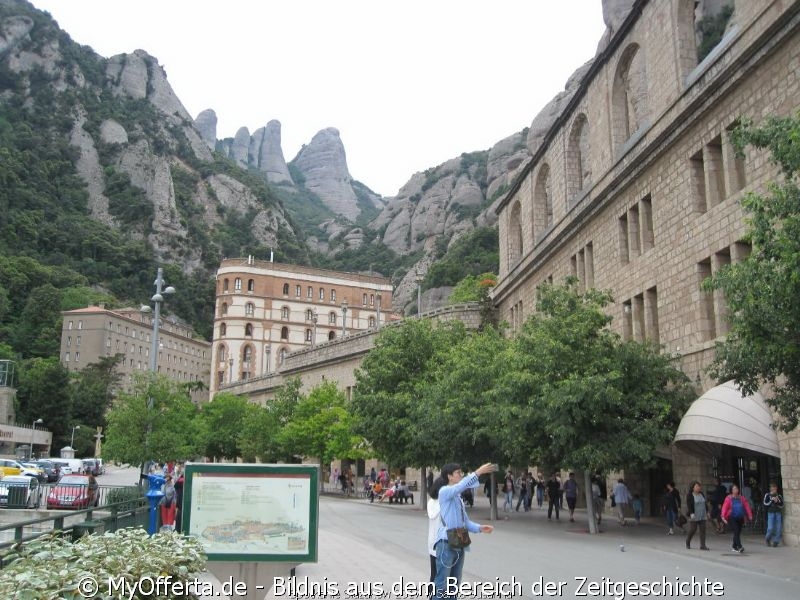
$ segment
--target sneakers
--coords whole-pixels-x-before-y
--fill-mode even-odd
[[[766,542],[766,546],[771,548],[772,544],[769,539],[765,540]]]
[[[674,533],[673,529],[669,529],[667,533],[667,535],[674,535]]]
[[[741,546],[738,550],[738,551],[740,554],[744,552],[744,548],[742,547]]]
[[[704,551],[708,551],[711,549],[706,546],[702,546],[701,545],[700,550]]]
[[[772,546],[773,548],[777,548],[779,546],[778,542],[773,542]]]
[[[731,550],[740,554],[744,552],[744,548],[742,547],[737,548],[732,546]]]

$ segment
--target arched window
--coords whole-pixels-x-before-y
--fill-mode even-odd
[[[228,304],[224,302],[221,304],[220,311],[220,315],[222,316],[226,316],[228,312]]]
[[[311,300],[312,298],[313,300],[313,288],[312,286],[308,286],[307,289],[307,299]]]
[[[567,201],[571,202],[579,192],[586,188],[591,178],[591,173],[589,165],[589,130],[586,115],[581,113],[576,117],[570,132],[567,151]]]
[[[307,328],[305,331],[305,341],[307,342],[311,342],[312,340],[312,329]]]
[[[325,292],[324,288],[320,287],[319,290],[319,300],[320,300],[324,301],[325,297]]]
[[[311,321],[313,318],[313,313],[312,309],[307,309],[305,314],[306,316],[305,317],[306,321]]]
[[[336,291],[335,289],[331,289],[330,292],[330,300],[331,302],[335,302],[336,300]]]
[[[514,204],[509,215],[508,230],[509,258],[509,268],[513,267],[519,261],[523,254],[523,242],[521,218],[521,205],[518,200]]]
[[[369,328],[374,328],[376,325],[376,320],[374,316],[370,316],[368,321],[369,325],[368,324]]]
[[[289,335],[289,331],[288,327],[284,326],[281,328],[281,332],[280,336],[282,340],[288,340]]]
[[[622,54],[614,77],[612,93],[612,132],[615,150],[619,150],[632,135],[640,129],[647,117],[648,95],[644,56],[638,45],[634,43],[628,46]]]
[[[286,348],[281,348],[279,354],[279,360],[281,365],[283,365],[285,361],[286,357],[288,353]]]
[[[283,286],[282,292],[284,296],[288,296],[289,294],[289,283],[284,283]]]
[[[375,297],[374,294],[370,294],[370,306],[374,306]]]
[[[242,359],[243,357],[243,362],[248,363],[252,360],[253,352],[252,346],[248,345],[244,345]]]
[[[539,169],[534,190],[534,209],[533,214],[534,240],[536,240],[540,234],[551,226],[553,222],[553,212],[552,193],[550,179],[550,169],[548,164],[544,162]]]
[[[254,279],[249,279],[247,285],[247,291],[249,292],[253,292],[254,290],[255,284]]]
[[[245,325],[245,336],[252,337],[253,333],[253,326],[250,322]]]
[[[329,315],[329,324],[332,325],[336,325],[337,320],[337,316],[336,312],[330,312]]]
[[[295,295],[297,298],[301,297],[302,290],[302,286],[298,284],[297,286],[296,284]]]
[[[247,302],[245,306],[245,312],[246,316],[254,316],[254,303],[251,302]]]
[[[224,322],[220,324],[220,336],[226,336],[227,327],[225,322],[224,324]]]
[[[328,340],[334,340],[336,337],[336,332],[332,331],[330,331],[328,335]]]
[[[236,278],[234,282],[234,289],[236,292],[240,292],[242,288],[242,282],[241,278]]]
[[[223,290],[224,292],[228,292],[229,290],[229,281],[226,277],[223,281]]]
[[[226,357],[226,348],[224,344],[220,344],[218,347],[218,357],[220,362],[224,362]]]
[[[290,313],[288,305],[281,308],[281,318],[287,320],[289,319]]]
[[[365,307],[367,304],[367,295],[365,292],[362,296],[362,303]]]

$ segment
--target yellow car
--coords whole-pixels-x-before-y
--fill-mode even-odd
[[[6,459],[0,459],[0,472],[3,476],[10,475],[20,475],[22,471],[22,467],[20,463],[14,460]]]

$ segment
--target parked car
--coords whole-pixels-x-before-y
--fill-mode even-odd
[[[94,460],[96,460],[98,464],[99,474],[103,474],[105,473],[105,469],[104,462],[102,458],[97,458]]]
[[[63,475],[57,484],[52,489],[47,497],[47,509],[84,509],[98,505],[98,497],[96,490],[93,498],[89,488],[89,476],[85,475],[72,474],[68,475]]]
[[[0,472],[3,476],[12,475],[20,475],[22,470],[20,463],[14,460],[6,459],[0,459]]]
[[[51,461],[45,460],[40,460],[35,463],[44,471],[46,477],[46,481],[50,483],[58,481],[60,474],[60,470],[58,466]]]
[[[52,462],[56,465],[59,471],[59,478],[65,475],[69,475],[73,473],[72,469],[68,462],[64,460],[53,460]]]
[[[41,488],[38,480],[34,478],[24,475],[11,475],[3,477],[0,481],[0,506],[9,507],[9,496],[12,495],[12,507],[18,506],[26,508],[33,508],[38,507],[40,499]],[[19,491],[20,496],[14,496],[15,491]]]
[[[23,469],[21,473],[23,475],[34,477],[41,483],[45,483],[47,481],[47,477],[44,471],[37,463],[26,462],[22,464]]]
[[[83,465],[82,472],[87,475],[91,474],[97,476],[101,473],[100,472],[97,460],[93,459],[83,459],[82,461]]]

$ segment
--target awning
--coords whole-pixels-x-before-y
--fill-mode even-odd
[[[678,447],[692,454],[704,456],[720,455],[720,447],[724,445],[752,450],[769,456],[780,457],[780,451],[776,432],[771,426],[773,422],[772,415],[760,393],[744,397],[732,380],[710,389],[694,401],[682,419],[674,440]]]

